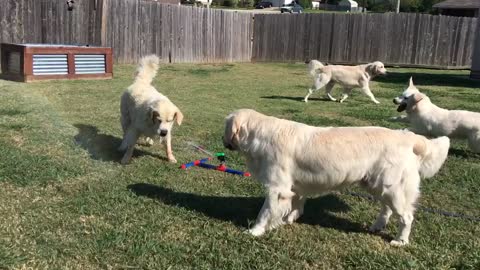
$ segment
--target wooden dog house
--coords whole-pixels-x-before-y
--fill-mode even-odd
[[[78,46],[70,45],[44,44],[13,44],[1,43],[1,60],[2,78],[5,79],[26,82],[38,80],[65,79],[109,79],[113,77],[112,65],[112,49],[107,47]]]

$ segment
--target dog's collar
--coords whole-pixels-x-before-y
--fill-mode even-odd
[[[415,104],[417,104],[424,99],[423,96],[422,98],[415,102]]]
[[[414,105],[415,105],[422,101],[424,98],[423,97],[421,98],[414,103]],[[409,109],[405,110],[408,112],[412,112],[414,110]]]

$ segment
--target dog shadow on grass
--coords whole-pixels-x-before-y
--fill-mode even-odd
[[[260,98],[264,99],[283,100],[291,100],[300,102],[304,102],[304,97],[283,96],[282,96],[263,96]],[[326,98],[313,98],[309,97],[308,101],[331,101]]]
[[[408,86],[408,81],[411,76],[416,86],[448,86],[452,87],[473,88],[480,88],[480,82],[471,80],[467,74],[453,74],[446,72],[445,73],[439,72],[438,73],[415,71],[404,73],[392,71],[385,76],[380,76],[375,78],[374,80],[379,82],[397,84],[401,85]]]
[[[291,100],[300,102],[304,102],[304,99],[305,95],[299,96],[288,96],[276,95],[272,95],[270,96],[264,96],[260,97],[263,99],[284,100]],[[325,90],[321,89],[320,90],[313,94],[313,95],[317,96],[321,96],[320,98],[318,97],[309,97],[308,101],[316,101],[331,102],[331,100],[326,97],[324,97],[324,91]],[[308,88],[304,85],[297,85],[293,87],[297,89],[302,89],[302,94],[306,94]]]
[[[89,125],[81,124],[76,124],[74,125],[78,130],[78,134],[74,136],[75,142],[83,148],[88,151],[91,157],[96,160],[120,162],[121,158],[123,157],[124,151],[118,151],[117,149],[120,145],[123,139],[110,135],[101,133],[97,127]],[[152,153],[135,148],[134,152],[133,157],[146,156],[151,156],[159,159],[166,160],[166,158],[157,154]]]
[[[468,149],[462,149],[454,148],[450,148],[449,151],[449,155],[452,156],[464,159],[476,159],[480,158],[480,154],[479,153],[475,153]]]
[[[231,222],[237,226],[245,228],[247,227],[248,220],[254,221],[263,203],[264,198],[256,197],[228,197],[201,195],[191,193],[177,192],[170,189],[147,183],[136,183],[128,186],[128,189],[138,196],[143,196],[157,200],[162,203],[167,205],[178,206],[191,211],[199,212],[207,216],[220,220]],[[298,221],[299,223],[331,228],[351,233],[366,232],[366,229],[361,224],[336,216],[331,212],[346,212],[350,210],[349,206],[336,196],[332,195],[328,195],[319,198],[307,200],[305,207],[304,215]]]

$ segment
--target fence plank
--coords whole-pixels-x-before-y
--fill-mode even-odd
[[[261,14],[255,15],[255,27],[252,58],[256,61],[302,61],[306,59],[317,59],[321,61],[332,63],[356,64],[379,60],[389,65],[418,66],[441,68],[468,68],[471,64],[472,47],[476,26],[476,18],[460,18],[445,16],[437,16],[418,14],[395,14],[391,13],[381,14],[352,14],[324,13],[322,14],[292,15]]]
[[[0,12],[0,42],[31,42],[103,45],[113,47],[115,62],[120,63],[135,63],[144,54],[157,53],[163,62],[191,62],[202,63],[252,61],[303,61],[307,59],[318,59],[324,62],[334,63],[355,64],[378,60],[390,65],[421,66],[444,68],[468,68],[471,64],[477,19],[417,14],[347,14],[333,13],[292,15],[278,14],[256,14],[219,10],[162,4],[158,2],[135,0],[114,0],[76,1],[74,11],[68,11],[64,0],[3,0]]]

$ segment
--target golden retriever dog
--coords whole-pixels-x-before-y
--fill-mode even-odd
[[[171,131],[175,120],[180,126],[184,117],[181,112],[168,98],[157,91],[151,84],[152,80],[156,76],[159,65],[159,58],[155,55],[150,55],[141,59],[137,70],[136,77],[133,84],[128,87],[121,97],[120,112],[121,110],[121,124],[123,131],[123,139],[118,151],[126,151],[121,161],[122,164],[127,164],[131,159],[135,145],[140,136],[145,136],[148,144],[153,144],[152,137],[159,135],[160,141],[166,144],[166,154],[170,162],[177,163],[173,154],[171,144]]]
[[[308,99],[314,92],[319,90],[324,87],[328,98],[333,101],[337,101],[337,99],[333,98],[331,92],[335,84],[338,83],[344,88],[343,95],[339,102],[341,103],[347,99],[354,88],[361,88],[361,91],[371,99],[376,104],[380,103],[374,96],[371,91],[369,85],[369,81],[377,75],[385,75],[387,71],[382,62],[376,61],[371,63],[355,66],[333,65],[329,65],[325,66],[320,62],[316,60],[312,60],[308,62],[308,73],[315,79],[312,88],[308,89],[308,92],[303,101],[308,102]]]
[[[412,78],[410,78],[408,88],[403,92],[401,96],[394,98],[393,103],[399,105],[396,111],[401,112],[406,111],[406,114],[392,119],[400,122],[405,122],[410,124],[410,130],[415,133],[433,137],[443,136],[447,136],[451,138],[467,139],[469,147],[473,152],[480,153],[480,113],[461,110],[449,110],[441,108],[432,103],[429,97],[418,90],[414,84]]]
[[[226,148],[238,151],[245,156],[248,168],[254,177],[266,187],[266,198],[254,226],[248,231],[255,236],[262,235],[267,231],[286,223],[292,223],[302,215],[306,196],[318,195],[356,183],[364,187],[380,201],[382,206],[379,216],[369,230],[373,231],[383,230],[393,212],[399,217],[398,235],[390,243],[395,246],[401,246],[408,243],[412,223],[414,218],[415,204],[419,194],[420,179],[432,177],[437,173],[447,157],[450,142],[448,136],[430,140],[422,136],[404,130],[394,130],[378,127],[316,127],[264,115],[250,109],[240,109],[227,116],[223,141]]]

